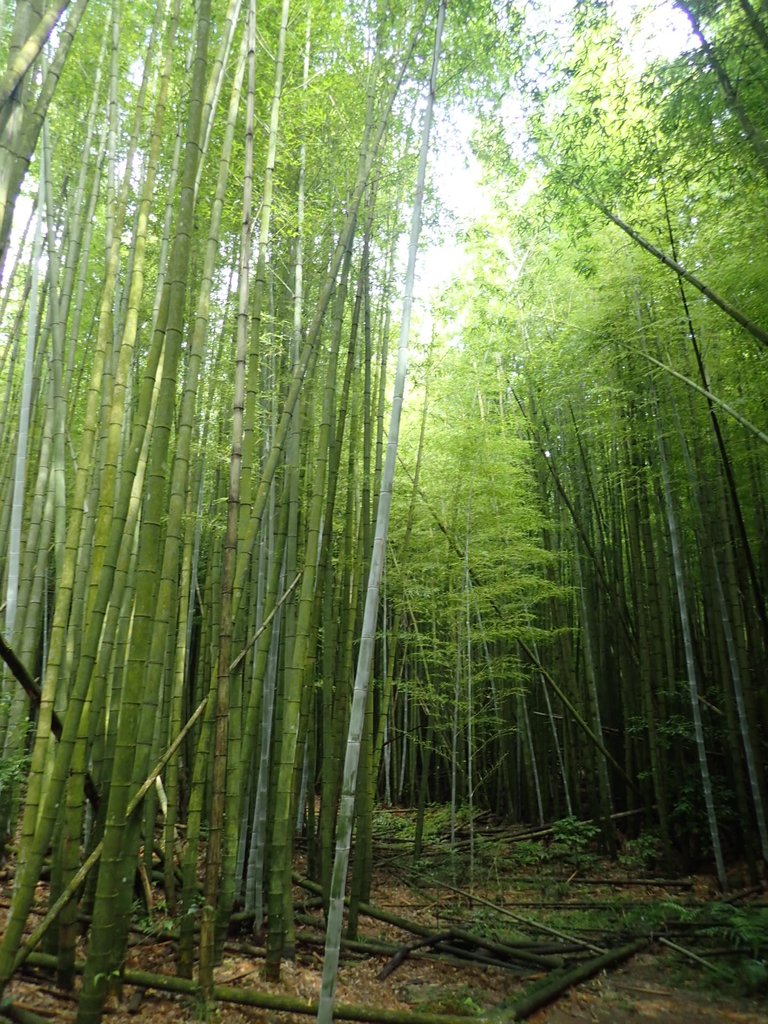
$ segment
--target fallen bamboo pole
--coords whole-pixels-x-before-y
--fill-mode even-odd
[[[663,936],[658,936],[657,939],[660,943],[689,959],[722,978],[726,975],[723,970],[696,953]]]
[[[643,937],[616,949],[607,952],[565,971],[553,973],[520,998],[503,1005],[494,1012],[490,1019],[501,1024],[508,1022],[524,1020],[537,1010],[552,1002],[570,988],[587,980],[605,968],[615,966],[631,957],[650,944],[650,937]]]
[[[44,1017],[13,1002],[10,1001],[0,1004],[0,1017],[14,1022],[14,1024],[50,1024],[50,1018]]]
[[[557,930],[532,919],[515,913],[503,906],[494,903],[468,891],[437,880],[429,879],[430,884],[434,884],[489,907],[517,922],[544,933],[569,943],[579,945],[599,954],[606,952],[603,948],[578,937]],[[559,964],[551,965],[558,967],[562,965],[562,960]]]
[[[472,1018],[448,1015],[381,1009],[345,1004],[337,1004],[334,1008],[334,1019],[358,1021],[364,1024],[467,1024]],[[317,1016],[318,1002],[294,997],[229,986],[215,985],[213,991],[215,1001],[312,1016]],[[175,976],[157,974],[140,970],[124,969],[121,974],[121,979],[125,984],[194,997],[200,997],[200,989],[195,981]],[[27,959],[27,964],[49,968],[57,968],[57,956],[32,952]],[[81,973],[85,964],[78,962],[75,966],[76,972]]]
[[[534,942],[526,942],[519,945],[513,942],[503,943],[490,943],[483,938],[453,928],[452,933],[455,939],[482,947],[529,964],[550,970],[562,967],[562,957],[540,954],[531,951],[531,947],[536,947]],[[372,905],[360,903],[359,907],[360,913],[377,920],[387,923],[416,935],[427,938],[436,934],[433,929],[410,920],[382,910]],[[322,887],[310,880],[294,874],[293,881],[310,892],[319,891]],[[455,954],[456,950],[453,946],[449,951]]]
[[[538,826],[527,828],[517,832],[507,830],[499,837],[509,842],[531,841],[553,835],[555,831],[555,824],[551,823]],[[608,816],[611,821],[617,821],[644,814],[651,808],[642,807],[614,813]],[[599,819],[591,818],[579,819],[582,824],[600,824]]]
[[[450,931],[430,936],[400,947],[394,956],[385,966],[376,977],[380,981],[384,980],[400,966],[410,955],[414,951],[426,946],[433,948],[447,939],[451,937]]]

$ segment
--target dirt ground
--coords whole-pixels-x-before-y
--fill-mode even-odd
[[[731,1022],[735,1024],[767,1024],[768,999],[745,994],[737,986],[720,984],[704,969],[663,944],[656,942],[617,968],[582,983],[527,1019],[537,1024],[571,1024],[575,1021],[623,1024],[651,1021],[670,1024]],[[371,901],[374,905],[439,931],[454,923],[477,934],[493,912],[488,903],[535,921],[555,920],[567,932],[560,917],[546,917],[553,907],[570,908],[575,922],[591,903],[601,907],[628,897],[620,887],[621,871],[614,866],[598,862],[590,867],[597,880],[613,872],[614,886],[589,883],[588,877],[565,877],[557,864],[551,868],[558,877],[543,885],[540,868],[505,880],[498,870],[474,880],[472,901],[461,886],[408,885],[390,860],[377,868]],[[432,959],[413,954],[384,980],[377,978],[389,956],[344,956],[340,970],[336,1001],[404,1013],[416,1012],[469,1017],[483,1016],[520,995],[544,974],[521,967],[509,969]],[[322,958],[321,932],[318,928],[313,945],[299,940],[296,961],[284,963],[280,984],[263,982],[261,952],[248,935],[232,936],[216,976],[216,983],[315,1000],[319,993]],[[111,1004],[105,1020],[112,1024],[124,1024],[138,1020],[154,1024],[183,1024],[201,1019],[191,998],[125,986],[122,999]],[[40,1016],[66,1024],[75,1020],[76,994],[61,992],[43,972],[30,970],[17,976],[6,989],[5,999]],[[174,946],[171,938],[133,933],[128,966],[158,973],[174,974]],[[219,1003],[218,1020],[229,1023],[285,1024],[311,1017]],[[361,937],[401,944],[413,942],[415,937],[391,925],[363,917],[360,926]],[[679,891],[637,886],[630,890],[632,903],[682,900]],[[704,900],[711,894],[711,879],[695,878],[685,898]],[[0,926],[7,911],[11,887],[6,880],[0,901]],[[574,936],[589,934],[575,927]],[[297,900],[307,896],[297,889]],[[303,925],[299,935],[310,935]]]

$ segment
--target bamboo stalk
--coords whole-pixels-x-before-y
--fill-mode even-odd
[[[24,689],[32,704],[36,707],[40,705],[41,694],[39,685],[33,678],[21,660],[0,633],[0,657],[5,662],[12,674]],[[99,801],[99,795],[90,773],[86,772],[84,779],[85,794],[94,809],[98,811]],[[53,709],[51,721],[51,731],[56,739],[60,739],[62,731],[62,723],[57,713]]]
[[[589,960],[567,971],[548,977],[522,997],[501,1007],[491,1018],[500,1022],[524,1020],[538,1009],[551,1003],[569,988],[590,978],[603,969],[615,966],[634,955],[649,944],[650,938],[644,937]]]
[[[14,971],[30,956],[34,948],[83,882],[93,867],[100,859],[103,848],[103,839],[94,849],[45,916],[18,950],[14,963]],[[184,727],[128,803],[126,819],[130,818],[158,777],[167,763],[179,747],[189,731],[203,712],[208,702],[207,694]]]
[[[48,1018],[39,1015],[15,1003],[7,1001],[0,1005],[0,1017],[6,1018],[19,1024],[48,1024]]]
[[[334,1009],[334,1019],[367,1022],[371,1024],[467,1024],[467,1017],[396,1010],[389,1010],[345,1004],[337,1004]],[[317,1002],[281,995],[217,985],[213,991],[215,1000],[236,1004],[312,1016],[317,1013]],[[200,992],[195,982],[187,979],[137,970],[126,970],[122,972],[122,982],[138,987],[149,988],[196,997]],[[31,955],[29,961],[32,965],[48,968],[56,967],[56,956],[36,953]],[[80,962],[76,964],[76,970],[81,973],[84,965]]]

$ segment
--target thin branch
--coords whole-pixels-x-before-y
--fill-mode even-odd
[[[303,572],[302,569],[296,576],[262,624],[256,631],[243,649],[230,665],[230,672],[234,672],[240,665],[249,651],[270,624],[278,610],[298,584]]]

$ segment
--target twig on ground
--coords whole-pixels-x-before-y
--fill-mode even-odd
[[[605,949],[587,941],[562,932],[523,916],[515,914],[504,907],[478,896],[472,896],[475,901],[483,904],[516,921],[541,932],[552,935],[567,942],[577,944],[600,954],[606,953]],[[469,893],[459,888],[452,886],[447,883],[434,880],[435,884],[469,898]]]
[[[712,964],[704,958],[690,950],[662,936],[657,936],[657,941],[684,956],[692,961],[697,963],[704,967],[711,972],[720,976],[724,976],[724,972],[719,968]]]

